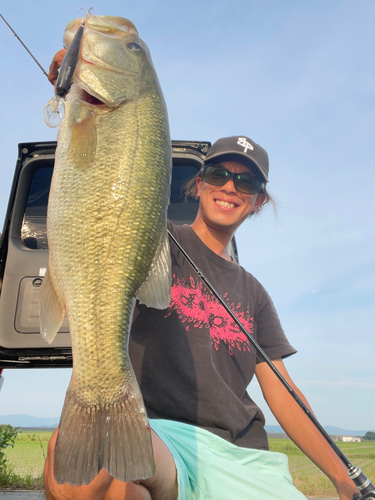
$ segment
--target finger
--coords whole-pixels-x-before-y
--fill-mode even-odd
[[[58,71],[61,66],[63,60],[67,49],[63,49],[59,50],[55,55],[49,67],[48,79],[55,87],[58,76]]]

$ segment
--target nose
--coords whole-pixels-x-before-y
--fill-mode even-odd
[[[230,177],[226,183],[222,186],[221,185],[221,190],[226,193],[236,193],[237,191],[235,186],[234,183],[233,177]]]

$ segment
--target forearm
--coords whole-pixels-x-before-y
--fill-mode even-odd
[[[272,412],[285,431],[289,436],[297,445],[329,478],[333,483],[339,493],[342,500],[351,499],[357,490],[348,476],[347,471],[345,466],[322,435],[300,407],[265,363],[258,364],[256,373],[262,388],[263,394]],[[281,360],[276,360],[275,364],[287,381],[306,404],[308,404],[303,395],[294,384],[290,378]]]

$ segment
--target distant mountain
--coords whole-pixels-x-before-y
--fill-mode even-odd
[[[59,423],[59,417],[53,417],[49,418],[43,417],[40,418],[22,414],[17,414],[15,415],[0,415],[0,424],[8,424],[14,427],[33,427],[42,428],[47,427],[52,428],[56,427]]]
[[[324,426],[324,429],[331,435],[338,435],[359,436],[363,436],[369,431],[375,432],[373,429],[361,430],[355,430],[341,429],[334,426]]]
[[[59,417],[53,417],[49,418],[43,417],[40,418],[22,414],[18,414],[14,415],[0,415],[0,424],[8,424],[14,427],[28,427],[45,428],[43,427],[55,428],[59,423]],[[370,431],[375,432],[375,429],[361,430],[353,430],[343,429],[332,426],[323,426],[329,435],[363,436],[366,432]],[[284,433],[283,429],[277,425],[266,425],[265,428],[268,433]]]
[[[268,433],[284,433],[284,431],[280,426],[276,425],[265,425],[265,429],[267,432]]]
[[[326,431],[329,435],[334,435],[357,436],[365,436],[366,432],[371,431],[371,429],[365,430],[353,430],[343,429],[333,426],[323,426]],[[266,425],[265,428],[268,433],[284,433],[284,430],[280,426],[276,425]]]

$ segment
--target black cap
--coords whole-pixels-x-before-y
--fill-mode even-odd
[[[231,136],[233,137],[222,138],[218,140],[211,146],[206,155],[204,163],[211,163],[212,160],[226,155],[237,155],[241,157],[238,161],[256,167],[264,180],[264,181],[268,182],[269,164],[268,154],[262,147],[247,137],[243,136]],[[244,161],[245,159],[249,161]]]

